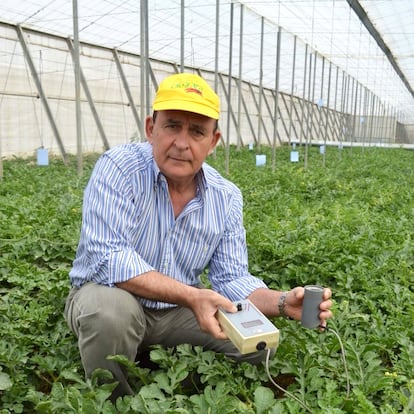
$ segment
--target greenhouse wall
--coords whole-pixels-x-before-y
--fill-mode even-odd
[[[73,45],[71,39],[37,31],[10,24],[0,23],[0,42],[5,58],[0,61],[0,77],[2,84],[0,92],[0,156],[4,157],[33,155],[38,148],[47,148],[51,154],[75,153],[80,149],[84,152],[101,152],[108,148],[125,142],[142,140],[142,114],[150,114],[151,110],[145,102],[141,104],[140,72],[141,66],[141,56],[117,50],[84,43],[80,44],[80,64],[82,72],[81,103],[82,144],[79,148],[76,135],[75,82],[73,59]],[[391,144],[398,142],[413,143],[414,132],[385,111],[385,107],[371,96],[372,104],[359,105],[358,111],[351,101],[354,91],[353,86],[344,73],[340,77],[336,71],[336,84],[332,72],[332,86],[325,92],[326,100],[317,99],[309,94],[311,84],[297,93],[281,91],[244,81],[219,73],[187,67],[187,71],[196,71],[215,87],[222,103],[220,125],[223,135],[222,144],[269,146],[288,144],[294,142],[351,142]],[[152,102],[158,83],[167,75],[179,71],[175,63],[151,59],[149,63],[150,72],[147,102]],[[133,101],[128,99],[128,91]]]

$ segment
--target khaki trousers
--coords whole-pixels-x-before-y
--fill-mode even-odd
[[[241,355],[230,341],[217,340],[207,333],[202,332],[194,315],[190,309],[182,307],[177,307],[165,310],[154,310],[143,308],[135,296],[120,288],[103,286],[95,283],[88,283],[79,288],[72,288],[67,298],[64,315],[70,328],[77,337],[81,359],[87,378],[97,368],[107,369],[113,373],[115,379],[119,383],[113,394],[113,398],[127,394],[133,394],[139,390],[132,390],[128,382],[125,370],[118,363],[105,359],[109,355],[125,355],[130,361],[135,361],[138,352],[144,351],[149,346],[155,344],[171,347],[181,344],[186,343],[196,346],[201,346],[205,349],[225,354],[232,359],[257,364],[264,360],[266,356],[266,351],[259,351],[251,354]]]

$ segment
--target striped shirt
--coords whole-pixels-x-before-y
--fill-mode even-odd
[[[109,286],[122,282],[150,271],[155,270],[185,284],[195,286],[200,285],[200,275],[207,267],[211,288],[233,301],[245,298],[256,289],[266,287],[263,281],[251,275],[248,270],[247,250],[243,220],[243,204],[241,192],[234,184],[225,179],[205,162],[197,176],[197,192],[195,198],[189,202],[179,216],[175,218],[165,177],[158,168],[153,158],[151,145],[147,143],[133,143],[116,147],[103,154],[96,164],[84,194],[81,235],[77,252],[70,275],[72,285],[78,287],[90,281]],[[174,305],[138,298],[145,307],[161,309]]]

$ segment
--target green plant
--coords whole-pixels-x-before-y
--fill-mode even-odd
[[[255,166],[255,153],[246,149],[231,149],[229,178],[241,188],[244,196],[246,228],[251,272],[264,279],[269,286],[279,289],[313,283],[332,287],[335,318],[328,324],[341,335],[345,348],[351,393],[347,396],[347,384],[337,339],[331,333],[305,330],[295,321],[274,320],[281,332],[281,342],[275,356],[270,362],[270,372],[274,378],[316,413],[410,413],[414,408],[414,334],[412,328],[414,317],[414,239],[412,235],[412,217],[414,210],[413,151],[372,148],[346,150],[327,148],[325,167],[316,148],[310,148],[308,166],[289,162],[289,148],[277,148],[275,168]],[[97,371],[91,380],[85,380],[75,340],[63,318],[63,308],[69,288],[68,276],[78,243],[83,189],[96,159],[95,155],[86,159],[84,176],[78,177],[73,158],[68,168],[52,158],[49,167],[39,169],[32,160],[5,160],[0,192],[0,413],[190,413],[303,413],[303,408],[273,386],[268,379],[264,368],[235,363],[219,355],[184,345],[174,349],[153,348],[150,359],[158,368],[150,370],[125,360],[122,356],[113,356],[126,366],[137,394],[112,402],[107,399],[113,387],[109,372]],[[224,173],[225,152],[220,147],[208,162]],[[269,160],[272,155],[269,149],[262,148]]]

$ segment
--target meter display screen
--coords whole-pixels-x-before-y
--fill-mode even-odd
[[[241,322],[241,325],[245,328],[247,329],[250,328],[261,325],[263,325],[263,322],[261,320],[257,319],[257,320],[248,321],[244,322]]]

